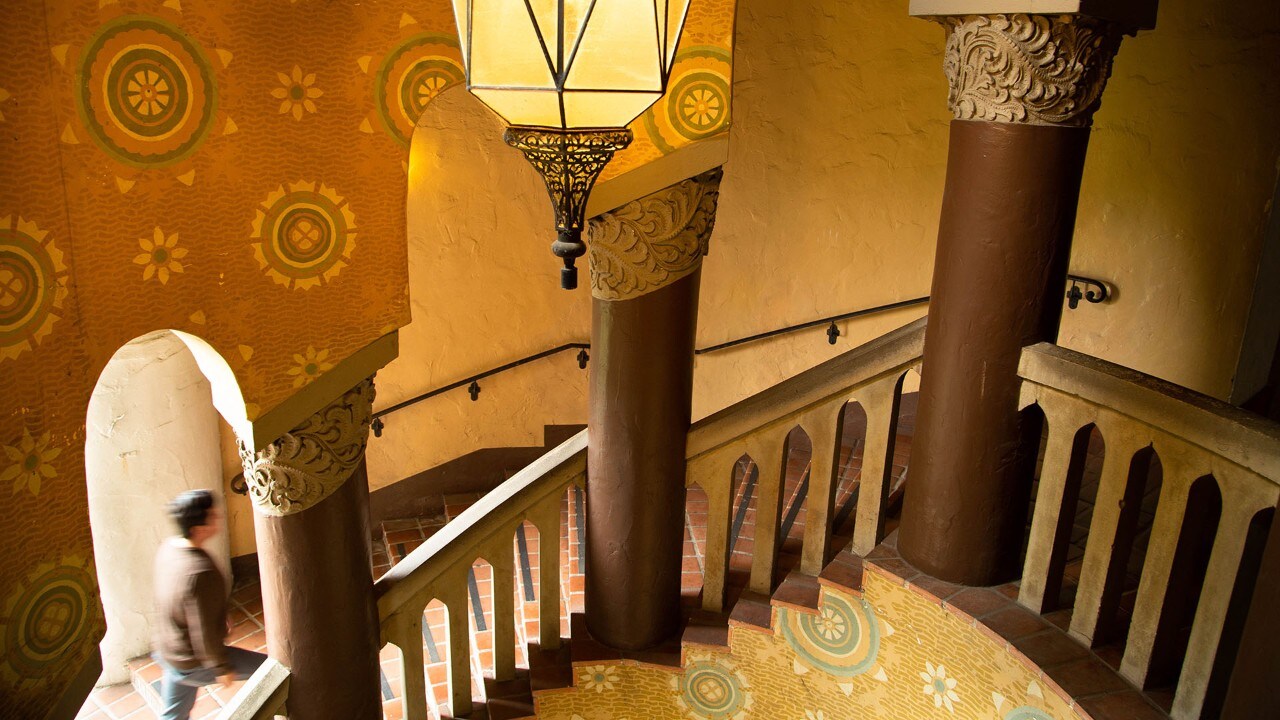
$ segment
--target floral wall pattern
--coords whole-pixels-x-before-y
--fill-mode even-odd
[[[434,96],[463,80],[451,4],[445,0],[345,3],[287,0],[246,3],[229,0],[12,0],[0,4],[0,23],[8,39],[0,48],[0,486],[6,500],[0,522],[0,647],[0,716],[40,717],[82,665],[104,631],[92,557],[83,464],[85,411],[98,375],[118,348],[138,337],[166,327],[196,335],[214,347],[234,371],[252,421],[358,350],[408,322],[405,205],[408,148],[417,117]],[[637,143],[610,169],[615,175],[727,127],[729,66],[734,6],[732,0],[695,0],[673,84],[688,88],[672,108],[658,108],[636,122]]]
[[[1070,720],[1081,716],[1030,664],[932,600],[905,587],[899,578],[868,569],[861,596],[830,584],[824,587],[818,613],[775,607],[771,632],[748,626],[731,626],[728,651],[686,645],[681,669],[631,663],[576,666],[575,688],[538,694],[538,717],[544,720],[638,720],[643,717],[670,720],[748,720],[752,718],[782,718],[798,720],[852,720],[871,717],[886,720]]]

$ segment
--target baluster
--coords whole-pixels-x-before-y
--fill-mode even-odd
[[[515,676],[514,552],[512,539],[515,531],[513,527],[507,530],[500,531],[490,545],[488,559],[491,567],[493,600],[493,639],[495,679],[499,681],[513,680]]]
[[[452,570],[439,581],[440,590],[437,596],[445,606],[447,611],[449,656],[448,669],[448,681],[450,696],[450,708],[453,716],[458,717],[470,713],[472,708],[470,654],[468,590],[468,572],[471,566],[467,564]]]
[[[732,456],[726,451],[718,451],[708,456],[700,457],[690,462],[687,472],[687,483],[702,487],[707,499],[707,528],[704,561],[702,607],[709,612],[722,612],[724,603],[726,577],[729,564],[729,550],[730,516],[732,512],[732,483],[736,456]]]
[[[1135,455],[1150,442],[1149,438],[1126,424],[1118,424],[1113,427],[1101,426],[1106,445],[1104,459],[1077,589],[1070,629],[1070,634],[1088,646],[1092,646],[1096,635],[1109,573],[1113,562],[1114,547],[1124,505],[1123,501],[1130,478],[1130,471]],[[1121,558],[1116,562],[1125,563],[1128,558]]]
[[[554,650],[560,647],[560,622],[561,618],[560,597],[560,529],[561,525],[560,508],[562,493],[552,495],[544,499],[538,507],[530,510],[528,518],[538,530],[539,572],[538,594],[539,598],[539,645],[542,650]]]
[[[1152,652],[1185,513],[1189,489],[1194,478],[1186,464],[1174,458],[1161,455],[1164,471],[1163,482],[1144,562],[1139,587],[1120,671],[1121,675],[1140,688],[1144,687]]]
[[[1039,404],[1045,412],[1049,433],[1038,489],[1019,596],[1019,603],[1037,613],[1046,612],[1056,605],[1061,586],[1062,560],[1069,542],[1075,502],[1067,509],[1065,500],[1077,498],[1085,450],[1088,443],[1087,435],[1080,441],[1080,427],[1085,424],[1082,411],[1055,397],[1042,395]],[[1074,483],[1069,499],[1066,491]]]
[[[900,375],[892,375],[858,390],[856,396],[867,416],[867,423],[862,470],[860,477],[857,516],[854,530],[853,551],[865,557],[884,537],[885,509],[891,472],[900,397]]]
[[[1192,720],[1200,717],[1208,683],[1212,673],[1220,639],[1253,515],[1267,505],[1248,502],[1239,494],[1224,494],[1223,503],[1225,511],[1217,531],[1176,690],[1171,716],[1178,720]],[[1252,479],[1240,476],[1224,477],[1223,487],[1238,487]]]
[[[836,487],[835,475],[840,451],[843,403],[833,407],[824,407],[808,415],[802,423],[810,433],[812,452],[809,480],[809,489],[806,500],[805,526],[801,567],[801,573],[813,576],[819,575],[827,563],[831,541],[833,509]]]
[[[427,685],[425,672],[424,651],[422,628],[424,608],[415,603],[410,606],[416,609],[416,613],[408,609],[396,616],[395,626],[389,636],[392,642],[401,649],[403,688],[402,706],[406,720],[427,720]]]
[[[786,436],[778,426],[760,432],[760,437],[749,439],[748,452],[755,461],[758,474],[753,556],[750,578],[748,586],[751,591],[767,595],[771,595],[773,577],[779,543],[778,537],[781,520],[781,491],[785,462],[783,450]]]

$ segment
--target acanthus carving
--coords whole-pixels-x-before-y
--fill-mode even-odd
[[[240,453],[249,494],[257,510],[266,515],[280,516],[294,514],[314,505],[337,490],[355,471],[364,454],[372,416],[372,404],[376,393],[371,377],[361,383],[256,454],[241,446]]]
[[[714,227],[722,171],[718,168],[675,184],[591,219],[588,228],[592,294],[597,299],[614,301],[634,298],[666,286],[697,270],[708,248],[709,239]]]
[[[1099,105],[1121,37],[1115,25],[1084,16],[1046,16],[1017,14],[949,17],[942,20],[948,32],[944,66],[950,85],[950,106],[956,119],[1040,125],[1089,126]]]

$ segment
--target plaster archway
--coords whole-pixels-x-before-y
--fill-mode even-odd
[[[107,631],[101,643],[104,670],[98,684],[107,686],[129,680],[128,660],[150,652],[154,617],[153,597],[154,557],[159,543],[176,532],[164,509],[168,500],[184,490],[207,487],[225,507],[222,441],[218,406],[239,401],[240,392],[229,369],[216,352],[199,338],[165,329],[142,336],[121,347],[105,367],[95,387],[87,410],[85,461],[90,522]],[[214,542],[210,552],[229,580],[229,545],[225,531]]]

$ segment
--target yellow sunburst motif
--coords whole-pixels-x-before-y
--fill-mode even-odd
[[[333,364],[327,361],[330,351],[326,349],[318,351],[313,347],[309,346],[305,354],[295,354],[293,358],[295,362],[295,366],[287,371],[289,375],[294,376],[293,387],[297,388],[309,384],[325,372],[333,368]]]
[[[6,216],[0,219],[0,361],[17,357],[24,351],[33,349],[53,331],[53,326],[61,316],[62,305],[67,293],[67,270],[62,253],[45,231],[21,217]]]
[[[152,239],[144,238],[139,239],[139,246],[143,252],[134,258],[133,263],[143,266],[143,281],[156,277],[161,284],[167,284],[171,273],[184,273],[184,267],[180,260],[187,255],[188,249],[177,247],[178,233],[166,236],[160,227],[155,227]]]
[[[260,205],[251,224],[254,254],[261,268],[276,282],[292,289],[308,289],[332,280],[345,266],[355,248],[356,218],[346,200],[333,188],[317,182],[299,181],[275,189]]]
[[[41,487],[42,480],[51,479],[57,476],[57,470],[51,463],[62,453],[62,448],[50,448],[51,436],[49,432],[43,433],[38,439],[32,436],[29,430],[24,429],[22,438],[16,445],[3,447],[3,452],[11,464],[0,473],[0,483],[13,481],[12,494],[16,495],[25,490],[29,491],[34,496],[38,495]]]

